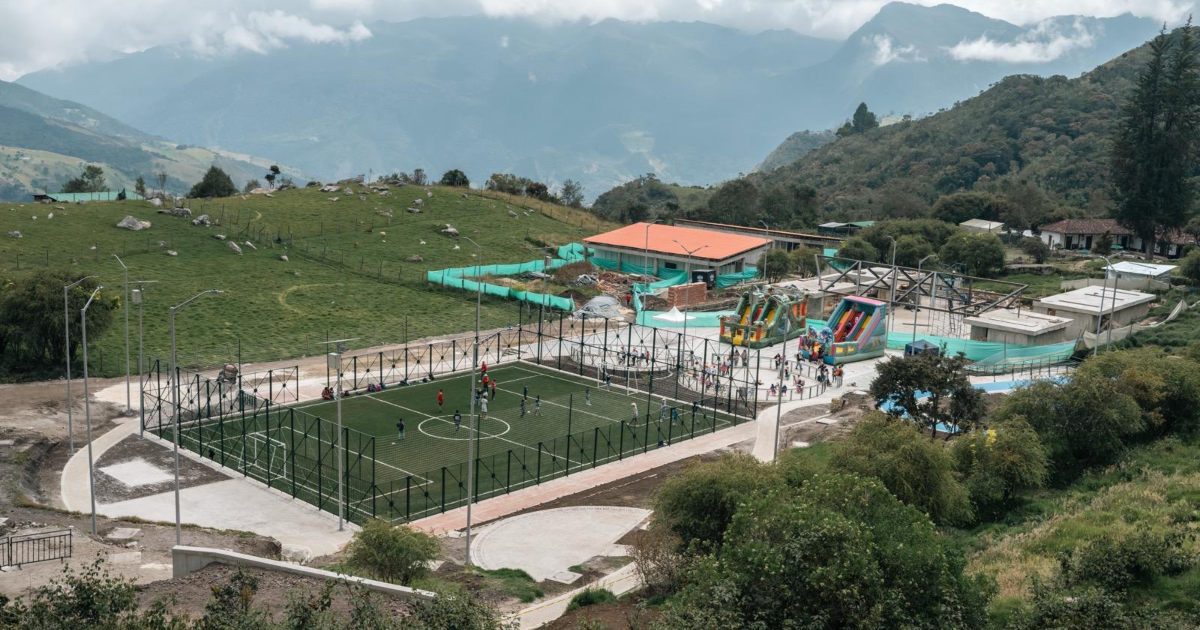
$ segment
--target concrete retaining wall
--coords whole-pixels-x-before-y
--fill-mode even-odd
[[[332,572],[225,550],[183,546],[177,546],[172,549],[173,567],[173,577],[179,578],[199,570],[212,563],[218,563],[242,567],[252,567],[265,570],[283,572],[316,579],[342,581],[358,584],[371,591],[402,598],[428,600],[437,597],[435,593],[358,577],[339,574]]]

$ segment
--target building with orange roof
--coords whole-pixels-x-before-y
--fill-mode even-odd
[[[764,238],[698,228],[645,223],[641,222],[584,239],[587,246],[595,251],[595,259],[606,262],[601,265],[626,271],[640,271],[657,277],[665,270],[685,270],[691,278],[691,270],[712,269],[719,275],[744,272],[747,266],[755,265],[773,242]],[[692,251],[691,269],[688,269],[688,251]]]

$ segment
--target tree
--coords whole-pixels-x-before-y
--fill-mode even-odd
[[[944,630],[976,630],[986,627],[988,590],[983,579],[965,575],[965,560],[953,541],[938,534],[926,516],[900,502],[878,482],[852,475],[828,473],[812,479],[793,491],[749,496],[734,517],[717,553],[698,559],[685,589],[669,600],[654,628],[661,630],[748,630],[772,628],[850,628],[873,630],[900,628],[936,628]]]
[[[1197,46],[1190,22],[1173,38],[1163,31],[1149,43],[1150,58],[1139,76],[1135,90],[1125,106],[1113,140],[1110,159],[1116,204],[1115,218],[1149,245],[1147,257],[1151,257],[1158,239],[1166,231],[1184,227],[1192,215],[1195,193],[1190,178],[1196,170],[1196,151],[1200,133],[1200,108],[1197,104],[1200,82],[1198,78]]]
[[[525,195],[529,197],[545,201],[550,199],[549,190],[546,184],[534,181],[527,184],[524,191]]]
[[[803,277],[810,277],[816,275],[817,271],[817,261],[816,256],[821,255],[821,251],[815,248],[806,246],[802,246],[793,250],[790,254],[792,261],[791,268],[797,273]]]
[[[850,237],[843,242],[837,253],[837,257],[852,259],[867,262],[874,262],[878,261],[878,253],[875,247],[860,237]]]
[[[412,185],[419,186],[424,186],[428,184],[427,176],[423,168],[415,168],[409,177],[409,180]]]
[[[877,366],[878,375],[870,387],[870,393],[877,403],[891,415],[898,417],[904,416],[926,428],[935,436],[939,425],[953,433],[976,426],[982,419],[986,410],[980,390],[974,388],[965,371],[966,359],[961,356],[946,356],[921,354],[910,357],[892,357]]]
[[[955,440],[952,451],[956,470],[961,476],[977,511],[986,511],[1008,502],[1016,492],[1043,487],[1048,475],[1048,460],[1037,434],[1023,417],[1017,416],[991,428],[973,431]]]
[[[165,185],[168,177],[166,173],[161,171],[154,176],[158,185],[158,192],[165,193]]]
[[[869,111],[864,101],[856,109],[850,121],[847,122],[840,128],[836,132],[839,137],[845,137],[859,134],[880,127],[875,114]]]
[[[202,180],[193,186],[189,194],[191,198],[218,197],[228,197],[237,194],[237,189],[228,174],[218,167],[212,165],[204,176]]]
[[[631,202],[622,209],[619,218],[622,223],[631,224],[645,221],[649,215],[649,211],[646,205],[640,202]]]
[[[1134,400],[1141,411],[1146,428],[1159,434],[1175,433],[1190,437],[1200,430],[1200,364],[1189,358],[1168,355],[1158,347],[1148,346],[1140,348],[1104,353],[1090,358],[1081,365],[1079,372],[1086,378],[1095,378],[1112,384],[1112,390],[1126,395]]]
[[[1003,271],[1005,266],[1005,254],[1004,245],[995,234],[971,232],[962,233],[950,238],[939,252],[939,257],[944,263],[965,265],[967,274],[984,277],[993,277]]]
[[[901,501],[920,510],[936,523],[954,525],[968,524],[973,517],[968,493],[955,477],[952,458],[942,443],[925,439],[914,424],[906,420],[891,418],[877,411],[861,419],[847,437],[835,445],[829,464],[831,470],[847,472],[877,479]]]
[[[1106,230],[1096,240],[1093,244],[1092,253],[1103,256],[1111,254],[1114,241],[1110,232]]]
[[[706,550],[719,544],[740,504],[751,497],[782,486],[782,481],[774,469],[765,467],[747,453],[725,454],[716,461],[692,466],[681,474],[667,478],[654,497],[654,515],[656,527],[660,524],[670,529],[680,540],[682,547],[686,549],[695,544]]]
[[[1056,480],[1069,479],[1087,466],[1111,463],[1123,452],[1127,441],[1142,432],[1145,426],[1140,408],[1132,397],[1115,390],[1111,380],[1090,375],[1077,375],[1064,384],[1047,381],[1038,381],[1012,391],[991,414],[991,421],[1002,422],[1022,416],[1037,432],[1052,465],[1052,472]]]
[[[78,280],[78,274],[67,271],[44,270],[17,277],[0,284],[0,370],[16,374],[37,375],[45,373],[57,374],[67,350],[64,335],[62,287]],[[119,292],[110,292],[102,290],[87,312],[89,337],[99,339],[112,323],[113,313],[119,306]],[[78,333],[78,313],[99,283],[94,280],[86,280],[68,293],[74,331],[71,336],[70,355],[73,361],[77,357],[81,337]]]
[[[703,219],[740,225],[754,225],[757,221],[760,192],[757,186],[746,178],[737,178],[724,183],[709,199],[706,210],[702,214]]]
[[[932,209],[933,218],[957,225],[972,219],[982,219],[990,221],[1000,221],[1002,216],[1008,216],[1010,203],[1005,198],[988,193],[970,191],[972,192],[958,192],[940,197],[935,203]]]
[[[571,179],[566,179],[562,184],[559,196],[563,205],[575,208],[583,208],[584,190],[581,184]]]
[[[100,166],[88,164],[84,167],[80,176],[72,179],[63,185],[61,192],[68,193],[73,193],[102,192],[108,190],[105,179],[103,170]]]
[[[493,173],[485,183],[485,189],[515,195],[519,195],[523,194],[526,188],[533,180],[507,173]]]
[[[1200,284],[1200,248],[1192,248],[1182,261],[1180,267],[1180,271],[1183,276],[1188,279],[1194,284]]]
[[[817,214],[817,198],[815,188],[791,183],[769,188],[761,196],[759,203],[759,215],[772,226],[800,228],[815,226]]]
[[[264,178],[268,183],[269,188],[274,189],[274,182],[276,178],[276,174],[272,172],[269,172],[264,175]]]
[[[135,182],[135,193],[142,197],[146,197],[147,192],[144,178],[139,175]]]
[[[464,172],[458,169],[453,169],[445,172],[442,177],[439,183],[443,186],[458,187],[469,187],[470,183],[468,178]]]
[[[261,183],[256,179],[252,178],[246,182],[242,190],[243,194],[248,194],[252,191],[258,188],[261,188]]]
[[[916,267],[921,259],[934,253],[933,247],[921,236],[913,235],[905,235],[897,239],[895,247],[896,249],[895,264],[902,266],[912,267]]]
[[[427,562],[436,559],[441,546],[435,537],[403,525],[397,526],[382,520],[370,520],[355,535],[347,547],[347,563],[374,578],[389,582],[407,584],[427,573]]]
[[[1034,237],[1025,237],[1020,241],[1019,246],[1023,253],[1033,258],[1034,262],[1038,264],[1044,263],[1050,254],[1050,249],[1048,244],[1040,238]]]
[[[878,252],[886,253],[890,261],[891,241],[888,237],[899,239],[906,235],[918,236],[929,244],[935,251],[941,248],[950,237],[962,231],[958,226],[934,219],[892,219],[878,222],[860,231],[857,236],[869,242]]]
[[[793,260],[789,254],[784,249],[769,249],[760,261],[759,270],[761,276],[771,282],[776,282],[780,280],[791,273],[793,269]]]

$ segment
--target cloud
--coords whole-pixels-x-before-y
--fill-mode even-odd
[[[193,49],[213,54],[227,49],[269,51],[289,41],[348,43],[370,36],[366,25],[375,20],[400,21],[414,18],[471,15],[530,19],[545,23],[613,18],[634,21],[705,21],[752,32],[784,28],[829,39],[844,39],[878,12],[888,0],[170,0],[0,0],[0,79],[10,80],[35,70],[110,56],[113,51],[134,52],[161,45],[190,44]],[[947,2],[1020,25],[1034,25],[1053,16],[1075,14],[1109,18],[1126,12],[1176,25],[1200,0],[907,0],[929,6]],[[974,51],[965,46],[960,51],[968,55],[1044,56],[1055,52],[1046,40],[1031,40],[1009,52],[979,52],[996,48],[983,41]]]
[[[962,61],[982,61],[1008,63],[1046,63],[1057,59],[1075,49],[1092,47],[1095,42],[1095,35],[1077,20],[1067,32],[1063,32],[1058,24],[1048,20],[1023,33],[1014,42],[998,42],[984,36],[974,40],[965,40],[947,50],[953,58]]]
[[[499,44],[501,48],[509,48],[509,37],[506,35],[500,38]]]
[[[538,82],[538,78],[537,74],[532,71],[531,70],[528,74],[528,81],[535,84]]]
[[[872,59],[876,65],[881,66],[893,62],[924,62],[928,60],[921,55],[914,45],[897,47],[893,38],[887,35],[876,35],[871,37],[871,42],[876,48]]]

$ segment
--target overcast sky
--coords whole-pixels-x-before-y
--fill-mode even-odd
[[[773,28],[789,28],[806,34],[841,40],[875,14],[887,0],[0,0],[0,79],[11,80],[32,71],[104,56],[107,51],[131,52],[167,43],[183,43],[204,54],[219,54],[240,48],[267,54],[293,40],[346,43],[371,37],[370,22],[378,20],[399,21],[421,16],[476,15],[531,18],[544,21],[617,19],[641,21],[670,20],[712,22],[753,32]],[[909,0],[916,3],[931,5],[946,2],[1024,26],[1055,15],[1069,14],[1108,17],[1127,12],[1173,23],[1185,19],[1197,0]]]

